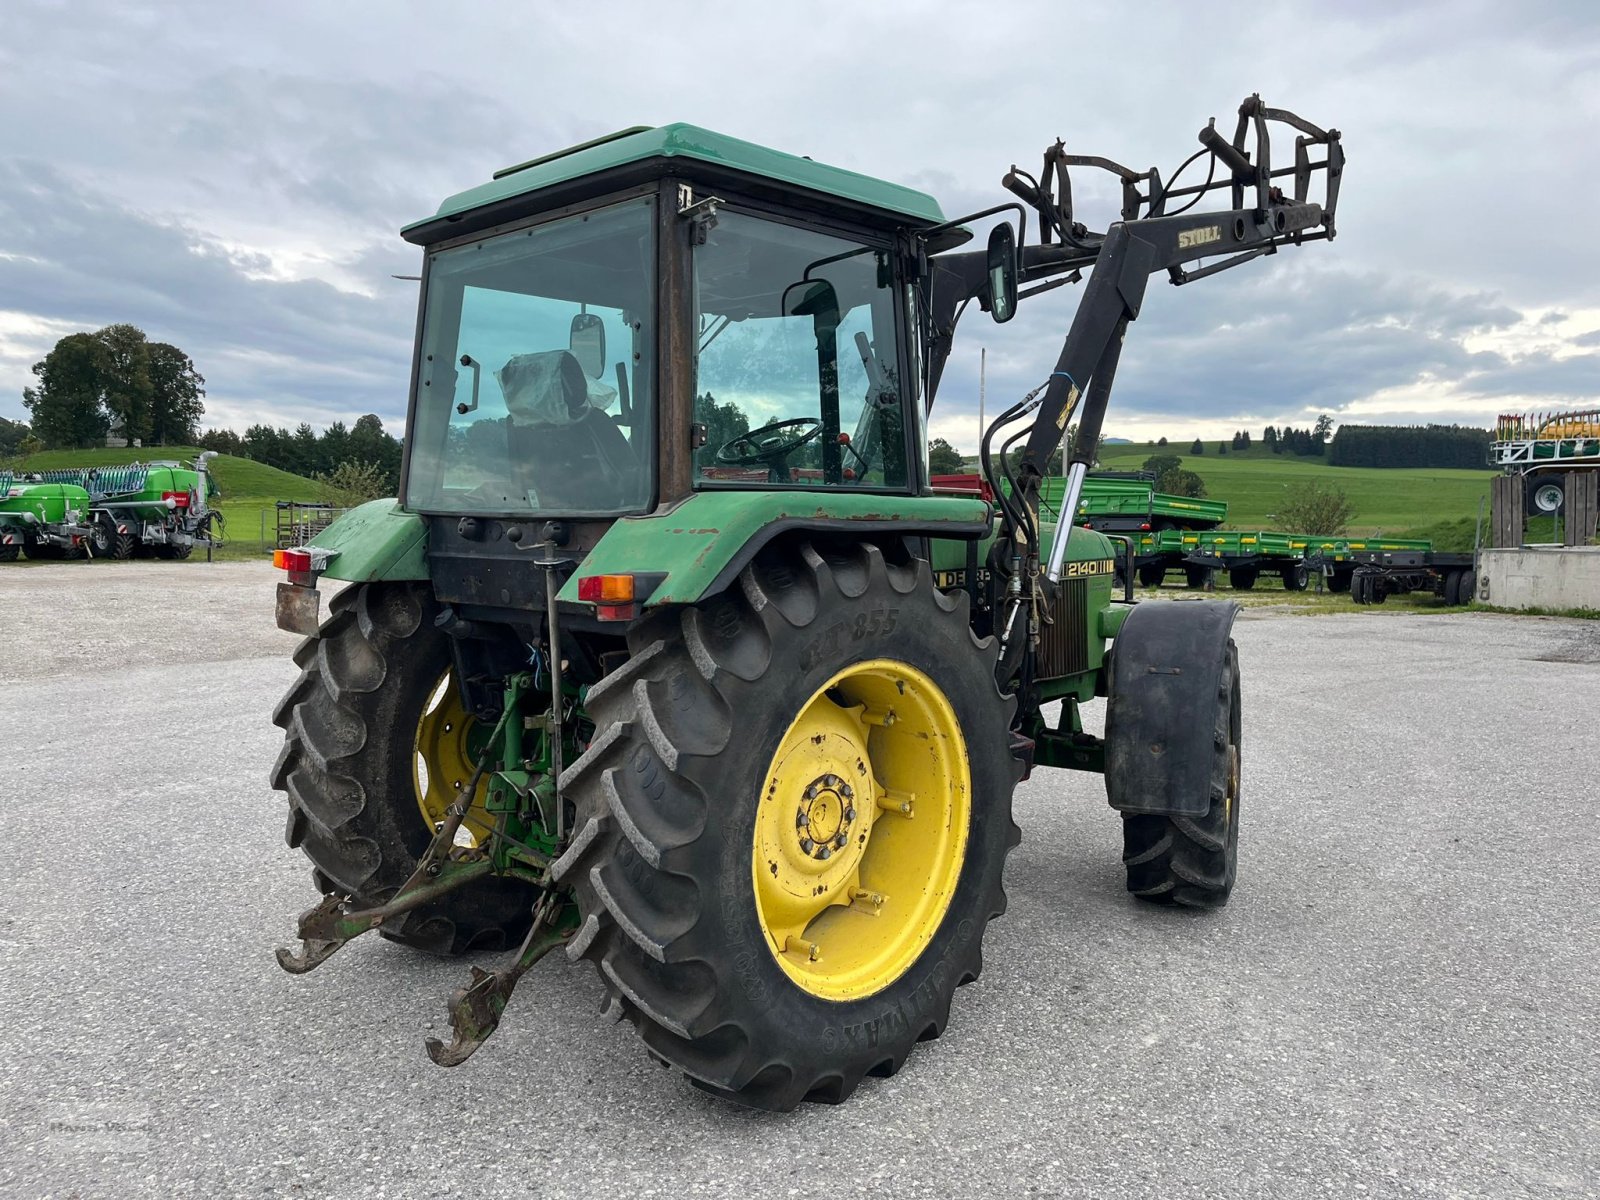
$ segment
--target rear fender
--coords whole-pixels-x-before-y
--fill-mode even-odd
[[[322,574],[327,579],[360,582],[422,580],[429,578],[426,559],[426,525],[422,517],[401,509],[397,499],[387,498],[365,503],[341,516],[310,541],[309,545],[337,552]]]
[[[584,577],[613,573],[659,574],[644,602],[646,607],[692,603],[726,589],[762,547],[783,534],[802,533],[862,540],[913,535],[947,539],[981,538],[991,530],[992,508],[977,496],[887,496],[853,493],[701,491],[661,512],[616,520],[563,586],[559,599],[578,603],[579,585]]]
[[[1230,632],[1240,606],[1232,601],[1216,602],[1142,602],[1127,613],[1112,648],[1106,724],[1106,781],[1110,806],[1126,813],[1202,817],[1210,807],[1209,789],[1195,780],[1209,780],[1215,751],[1213,718]]]

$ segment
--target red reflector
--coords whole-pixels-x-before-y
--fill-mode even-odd
[[[162,495],[162,502],[171,501],[177,507],[188,507],[190,498],[188,492],[164,492]]]
[[[845,432],[841,432],[836,439],[839,445],[851,445],[851,438],[849,434]]]
[[[273,563],[275,567],[291,572],[309,572],[311,568],[311,556],[309,551],[302,549],[274,550]]]
[[[1142,523],[1139,527],[1141,531],[1151,531],[1151,525],[1147,523]]]
[[[624,621],[631,620],[636,616],[637,606],[632,603],[610,605],[603,604],[596,607],[596,616],[599,621]]]

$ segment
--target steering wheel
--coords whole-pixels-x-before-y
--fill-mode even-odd
[[[714,457],[718,464],[736,466],[768,466],[770,470],[779,468],[786,457],[820,435],[823,427],[819,418],[800,417],[773,422],[727,441],[716,450]],[[785,436],[781,431],[800,428],[802,432]]]

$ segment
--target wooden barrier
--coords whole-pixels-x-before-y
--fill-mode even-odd
[[[1492,511],[1491,546],[1495,548],[1513,548],[1522,546],[1524,527],[1524,485],[1521,475],[1500,475],[1492,481],[1491,505]]]
[[[1597,519],[1600,515],[1600,470],[1570,471],[1566,477],[1563,509],[1564,521],[1564,545],[1572,547],[1590,545],[1596,535]]]

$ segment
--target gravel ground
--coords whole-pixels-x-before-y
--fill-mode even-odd
[[[1600,854],[1593,762],[1600,697],[1600,625],[1575,621],[1466,614],[1283,616],[1249,612],[1236,629],[1244,671],[1246,766],[1240,885],[1226,911],[1203,915],[1143,908],[1123,893],[1116,822],[1097,779],[1041,771],[1017,795],[1024,840],[1007,867],[1011,911],[989,931],[984,978],[960,993],[947,1036],[920,1048],[896,1079],[866,1082],[851,1103],[776,1116],[730,1108],[650,1064],[628,1027],[605,1023],[593,971],[548,959],[524,982],[498,1035],[467,1065],[445,1072],[426,1060],[421,1038],[447,1031],[442,1002],[467,969],[364,938],[303,979],[281,973],[271,955],[313,896],[302,861],[282,845],[283,805],[265,782],[280,740],[268,712],[292,679],[292,638],[272,628],[272,574],[260,565],[132,564],[0,571],[9,635],[0,691],[15,872],[0,914],[0,1133],[0,1196],[988,1196],[1600,1196],[1600,920],[1589,874]]]

